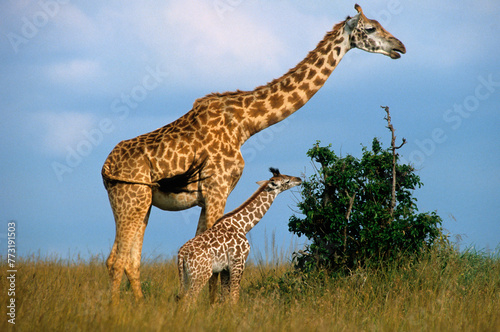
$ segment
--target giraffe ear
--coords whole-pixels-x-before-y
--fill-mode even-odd
[[[348,18],[345,25],[346,30],[350,33],[351,31],[355,29],[358,24],[359,18],[360,20],[360,15],[362,15],[362,11],[361,13],[359,13],[353,17],[352,18],[348,17]]]
[[[256,182],[259,186],[261,186],[266,185],[267,181],[265,180],[260,181]]]

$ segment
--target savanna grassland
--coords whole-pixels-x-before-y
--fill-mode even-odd
[[[103,259],[97,257],[87,261],[32,258],[24,259],[17,263],[16,288],[15,294],[16,304],[15,330],[22,331],[239,331],[500,331],[500,260],[498,256],[469,252],[460,253],[453,250],[435,250],[418,261],[404,262],[378,269],[359,269],[347,275],[333,277],[321,272],[306,276],[296,273],[290,263],[265,264],[249,263],[243,277],[240,302],[236,305],[220,304],[210,307],[206,288],[197,304],[186,310],[179,307],[175,300],[179,287],[175,260],[144,262],[142,269],[142,285],[146,298],[143,304],[135,303],[130,289],[123,283],[121,304],[114,308],[109,305],[109,282]],[[0,274],[2,313],[0,331],[13,330],[5,311],[9,298],[8,294],[7,264],[2,260]]]

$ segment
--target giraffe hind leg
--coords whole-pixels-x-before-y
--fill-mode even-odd
[[[189,288],[189,275],[187,266],[185,264],[184,256],[180,254],[179,252],[177,266],[178,264],[178,273],[180,284],[180,288],[179,293],[176,297],[176,301],[179,301],[183,299],[186,293]]]
[[[140,226],[135,235],[130,254],[130,258],[127,265],[125,267],[125,272],[129,281],[131,285],[132,290],[136,300],[141,300],[143,296],[140,279],[140,266],[142,250],[143,240],[147,223],[149,218],[150,210],[149,210],[145,217],[143,222]]]
[[[112,296],[112,301],[116,303],[119,297],[119,290],[123,274],[125,272],[129,280],[136,299],[141,299],[143,296],[140,284],[139,273],[140,257],[136,263],[134,263],[132,255],[133,248],[136,244],[132,242],[135,237],[133,234],[139,232],[139,227],[135,227],[135,229],[131,229],[130,231],[126,230],[122,232],[123,236],[117,247],[115,259],[109,270],[112,284],[111,288]]]
[[[221,280],[221,285],[222,301],[226,301],[228,299],[230,292],[230,275],[229,270],[224,270],[220,272]]]
[[[112,209],[115,217],[116,229],[116,237],[110,255],[107,260],[106,263],[111,280],[111,295],[113,303],[117,303],[119,299],[119,290],[124,271],[126,272],[131,284],[135,297],[139,299],[143,297],[140,285],[139,274],[140,258],[142,246],[142,241],[151,205],[151,189],[145,186],[125,184],[118,184],[108,189],[108,193]]]
[[[217,300],[218,290],[218,286],[219,274],[221,273],[213,273],[209,280],[209,300],[211,304],[214,304]]]
[[[212,275],[211,267],[204,267],[198,266],[197,269],[201,269],[201,271],[197,271],[196,276],[192,275],[191,278],[189,288],[186,294],[186,298],[187,298],[189,302],[193,302],[197,300],[198,295],[203,288],[209,280]]]

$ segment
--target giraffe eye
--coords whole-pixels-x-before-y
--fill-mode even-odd
[[[377,30],[373,27],[366,27],[365,29],[366,33],[370,34],[375,32]]]

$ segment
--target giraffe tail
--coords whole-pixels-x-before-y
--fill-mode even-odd
[[[109,169],[109,166],[106,162],[101,171],[105,186],[106,188],[109,182],[120,182],[124,183],[144,185],[152,187],[158,187],[160,191],[167,193],[174,193],[176,194],[184,192],[190,193],[196,191],[185,189],[189,184],[202,181],[209,177],[201,177],[201,173],[207,161],[208,157],[206,157],[200,162],[198,164],[196,158],[185,173],[176,175],[172,177],[162,179],[156,182],[144,182],[132,180],[112,175]]]
[[[160,191],[167,193],[172,193],[176,194],[185,192],[190,193],[198,191],[199,190],[188,190],[187,187],[190,184],[202,181],[209,177],[202,177],[201,172],[204,168],[206,164],[208,157],[203,158],[200,162],[195,158],[193,162],[185,173],[179,174],[169,178],[165,178],[158,181],[157,182]]]
[[[106,162],[101,171],[102,179],[103,177],[105,187],[108,188],[108,184],[111,182],[119,182],[131,184],[135,184],[144,185],[152,187],[159,187],[159,183],[145,182],[137,181],[119,177],[112,175],[109,169],[109,166]]]

